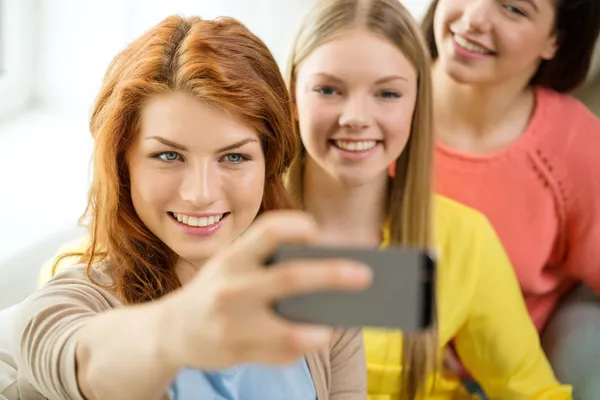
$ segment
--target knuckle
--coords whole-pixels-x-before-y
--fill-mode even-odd
[[[261,228],[259,232],[259,236],[264,237],[276,237],[279,235],[279,231],[281,230],[276,220],[272,217],[270,217],[265,223],[261,225]]]
[[[277,284],[280,289],[284,291],[292,291],[300,285],[300,277],[295,268],[289,267],[282,267],[277,270],[278,275]]]
[[[312,217],[307,213],[300,211],[280,211],[271,211],[263,214],[260,219],[256,223],[257,230],[260,235],[272,237],[278,237],[293,228],[292,230],[314,228],[316,229],[316,225]]]
[[[238,291],[232,288],[228,287],[224,287],[219,289],[215,291],[214,295],[212,296],[211,307],[217,314],[224,312],[232,307],[238,294]]]
[[[278,213],[272,212],[267,212],[260,216],[260,218],[256,221],[255,225],[259,234],[265,234],[272,233],[277,227],[279,225],[280,217]]]

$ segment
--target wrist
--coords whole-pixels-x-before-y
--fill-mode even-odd
[[[177,316],[173,314],[176,309],[172,304],[172,298],[165,298],[152,303],[148,305],[145,331],[148,332],[150,344],[151,359],[155,360],[160,367],[167,374],[174,376],[185,366],[185,360],[181,359],[182,352],[177,348],[179,336],[175,333]]]

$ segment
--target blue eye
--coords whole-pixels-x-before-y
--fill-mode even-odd
[[[161,160],[167,162],[172,162],[177,161],[179,160],[181,156],[176,152],[169,151],[167,152],[158,153],[156,156],[157,157]]]
[[[249,160],[250,158],[239,153],[231,153],[224,156],[227,162],[231,163],[232,164],[239,164]]]
[[[326,96],[330,96],[336,94],[338,94],[338,91],[334,88],[330,86],[319,86],[314,89],[316,92]]]
[[[513,14],[515,14],[521,16],[526,16],[526,14],[520,9],[514,5],[510,4],[505,7],[507,11],[508,11]]]
[[[400,98],[401,96],[400,94],[395,91],[387,90],[380,92],[379,96],[386,99],[391,99]]]

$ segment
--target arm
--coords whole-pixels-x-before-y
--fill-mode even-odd
[[[331,349],[331,379],[330,400],[364,400],[367,395],[367,376],[365,355],[363,343],[362,330],[344,330],[339,334],[335,334]]]
[[[167,365],[157,344],[161,325],[161,303],[115,309],[116,303],[111,294],[85,280],[81,269],[75,269],[62,274],[23,302],[18,311],[14,326],[14,353],[20,376],[28,381],[45,397],[67,399],[123,399],[128,398],[161,399],[177,371]]]
[[[518,282],[509,260],[493,229],[487,220],[482,217],[479,222],[471,260],[474,265],[468,270],[475,282],[467,320],[456,336],[456,350],[467,368],[481,385],[489,398],[518,400],[547,399],[572,399],[571,388],[559,384],[541,347],[538,334],[526,308]]]
[[[564,179],[567,186],[567,253],[565,263],[565,271],[570,275],[589,286],[600,294],[600,155],[600,120],[585,108],[577,125],[568,137],[565,150],[566,155],[564,160],[567,172]]]
[[[291,323],[278,317],[272,310],[272,304],[276,299],[322,290],[362,290],[371,282],[368,267],[349,260],[329,260],[291,261],[276,268],[265,268],[264,263],[281,244],[305,243],[315,239],[317,232],[316,225],[307,213],[273,211],[259,219],[229,247],[205,263],[200,272],[183,287],[154,302],[136,306],[119,307],[119,301],[113,294],[87,281],[84,270],[72,268],[58,276],[24,303],[15,325],[15,352],[21,375],[48,398],[75,399],[157,399],[163,397],[165,390],[181,367],[214,370],[250,362],[283,364],[328,345],[332,336],[332,327]],[[359,336],[344,335],[334,342],[331,354],[332,368],[337,378],[346,373],[352,374],[339,380],[333,390],[340,393],[356,391],[357,384],[365,380],[365,363]],[[99,275],[95,280],[105,283],[111,277],[98,271]]]

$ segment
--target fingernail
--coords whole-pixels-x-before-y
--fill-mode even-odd
[[[343,273],[345,278],[351,280],[367,281],[371,281],[372,277],[372,269],[364,264],[358,263],[352,263],[345,267]]]

